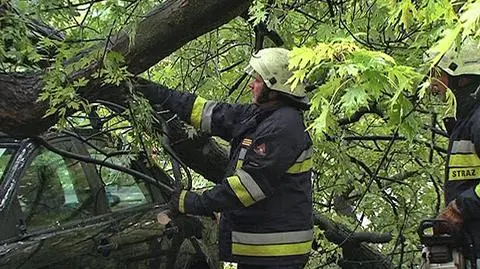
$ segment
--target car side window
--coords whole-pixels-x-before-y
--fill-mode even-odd
[[[150,194],[145,183],[142,181],[137,180],[132,176],[123,172],[103,166],[97,166],[100,175],[105,187],[106,194],[111,211],[116,211],[153,202],[152,201]]]
[[[73,220],[83,219],[86,217],[94,215],[94,200],[85,174],[80,161],[63,157],[44,148],[40,148],[21,179],[17,196],[22,210],[28,230],[43,228]]]
[[[2,183],[4,177],[4,173],[5,173],[8,166],[14,153],[15,153],[15,148],[8,148],[0,146],[0,183]]]
[[[153,199],[147,183],[132,176],[124,172],[101,165],[96,165],[98,174],[104,186],[106,195],[110,209],[114,212],[120,210],[142,205],[152,203]],[[128,168],[133,157],[127,153],[121,154],[117,154],[116,149],[103,140],[96,140],[94,139],[90,141],[95,147],[88,146],[88,151],[91,157],[100,161],[117,165]]]

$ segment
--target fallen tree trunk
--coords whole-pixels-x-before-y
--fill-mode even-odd
[[[37,135],[44,131],[56,123],[56,119],[53,117],[44,118],[44,116],[49,104],[42,102],[35,102],[38,98],[40,91],[43,87],[43,83],[37,74],[33,73],[24,74],[16,73],[10,74],[0,74],[0,131],[15,137],[27,137]]]
[[[119,52],[124,56],[126,68],[133,74],[140,74],[188,42],[211,30],[215,29],[246,11],[252,0],[189,0],[185,7],[180,7],[180,1],[171,0],[147,13],[135,30],[134,42],[130,42],[129,34],[125,32],[118,33],[107,41],[109,50]],[[0,75],[0,124],[0,131],[16,137],[25,137],[32,136],[42,133],[49,127],[56,123],[56,117],[42,118],[49,105],[41,102],[37,103],[38,96],[44,86],[42,82],[43,73],[9,73]],[[90,99],[104,88],[99,80],[91,80],[88,85],[77,90],[83,98]],[[101,63],[92,63],[83,70],[79,70],[72,75],[76,79],[83,77],[88,77],[100,67]],[[110,94],[121,94],[119,89]],[[77,61],[80,57],[78,57],[67,62]],[[108,87],[110,91],[116,88]],[[105,43],[97,45],[103,47]],[[99,58],[99,62],[104,60]]]
[[[190,41],[201,35],[219,27],[248,10],[251,0],[189,0],[185,7],[181,7],[180,1],[169,1],[147,13],[142,21],[137,27],[135,31],[135,42],[131,44],[128,34],[121,34],[112,47],[113,51],[121,52],[125,59],[128,69],[131,73],[136,75],[143,72]]]
[[[382,254],[377,250],[369,246],[367,243],[388,243],[392,238],[391,234],[382,234],[359,232],[354,232],[343,225],[336,223],[315,211],[314,216],[314,224],[324,231],[325,238],[329,241],[340,246],[342,249],[343,258],[338,261],[338,265],[345,269],[354,269],[358,268],[369,269],[387,269],[394,268],[389,257]]]

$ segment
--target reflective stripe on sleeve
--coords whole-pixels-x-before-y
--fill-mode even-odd
[[[203,109],[201,123],[201,130],[204,132],[211,133],[211,122],[212,118],[213,110],[217,103],[212,101],[207,101]]]
[[[286,232],[274,233],[258,233],[232,232],[232,255],[253,256],[283,256],[308,254],[311,249],[311,245],[313,238],[313,230],[307,230],[303,231]]]
[[[311,168],[312,170],[312,159],[308,159],[303,162],[299,163],[296,163],[287,170],[287,173],[291,174],[295,174],[299,173],[308,172]]]
[[[448,163],[448,181],[463,180],[467,180],[476,179],[480,178],[480,159],[476,153],[474,143],[469,140],[461,140],[457,141],[453,141]]]
[[[199,96],[195,99],[192,109],[190,121],[192,125],[193,126],[197,129],[200,129],[201,126],[200,126],[202,118],[202,115],[204,107],[207,102],[207,100]]]
[[[243,165],[244,160],[247,152],[247,149],[245,148],[241,148],[236,166],[236,169],[240,169]]]
[[[297,162],[302,162],[306,160],[311,158],[312,156],[313,151],[313,147],[312,147],[308,148],[309,149],[303,151],[297,159],[296,162],[299,163]]]
[[[312,158],[313,149],[311,146],[310,148],[302,152],[295,162],[287,171],[287,173],[292,174],[307,172],[312,168],[313,163]]]
[[[185,197],[187,193],[187,191],[183,190],[182,190],[179,197],[179,207],[178,205],[179,210],[181,213],[185,213]]]
[[[248,173],[241,169],[238,169],[236,172],[243,184],[251,195],[253,199],[257,202],[266,198],[265,194],[263,192],[259,186],[252,177]]]
[[[469,154],[454,154],[450,155],[449,163],[449,167],[469,167],[480,166],[480,159],[476,153],[471,153]]]
[[[237,197],[244,206],[247,207],[251,205],[255,202],[247,190],[242,184],[239,177],[236,175],[230,177],[229,178],[228,176],[227,181],[231,188],[234,192]]]
[[[237,162],[236,167],[236,169],[240,169],[243,165],[244,160],[243,159],[239,159]]]
[[[473,142],[469,140],[461,140],[459,141],[453,141],[451,152],[452,154],[461,153],[475,153],[475,148]]]
[[[237,197],[244,206],[247,207],[267,197],[266,196],[258,185],[250,175],[246,172],[240,169],[236,171],[236,175],[227,178],[227,181],[231,188],[234,192]]]
[[[480,184],[477,184],[475,188],[475,192],[478,198],[480,198]]]

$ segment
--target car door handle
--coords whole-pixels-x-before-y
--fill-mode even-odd
[[[106,238],[102,238],[97,241],[97,252],[106,257],[111,253],[111,251],[115,249],[116,248],[116,244],[112,243],[109,239],[105,237]]]

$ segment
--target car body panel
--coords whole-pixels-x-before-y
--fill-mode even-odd
[[[48,152],[32,139],[20,140],[0,138],[0,147],[17,147],[16,152],[0,183],[0,250],[0,269],[82,268],[173,268],[181,245],[185,238],[172,227],[166,227],[157,222],[156,215],[167,208],[166,204],[153,203],[167,200],[158,188],[142,182],[147,187],[118,186],[106,184],[102,178],[106,171],[90,163],[68,160],[64,157],[51,160],[47,157],[47,168],[50,164],[54,169],[43,169],[42,164],[37,166],[42,168],[31,172],[42,152]],[[37,218],[42,225],[31,229],[30,225],[37,215],[41,215],[52,206],[39,209],[35,206],[29,211],[28,205],[44,201],[51,202],[50,196],[44,199],[47,192],[38,191],[39,186],[30,184],[32,180],[42,180],[41,186],[46,186],[49,192],[54,192],[54,185],[46,185],[44,177],[49,178],[50,174],[61,182],[60,209],[75,213],[61,214],[58,221],[44,225],[43,221],[50,221],[49,217]],[[62,149],[82,155],[88,155],[87,147],[76,139],[55,136],[48,141]],[[208,267],[218,267],[218,260],[209,258]],[[91,202],[95,203],[90,211],[82,206]],[[89,181],[78,188],[78,178]],[[24,186],[30,187],[35,193],[34,198],[27,198],[32,192]],[[86,203],[79,203],[79,196],[86,196]],[[70,182],[64,182],[63,177],[70,178]],[[92,215],[82,216],[83,212],[88,212]],[[112,169],[114,178],[119,176]],[[56,206],[52,212],[58,213]],[[57,166],[63,168],[55,170]]]

